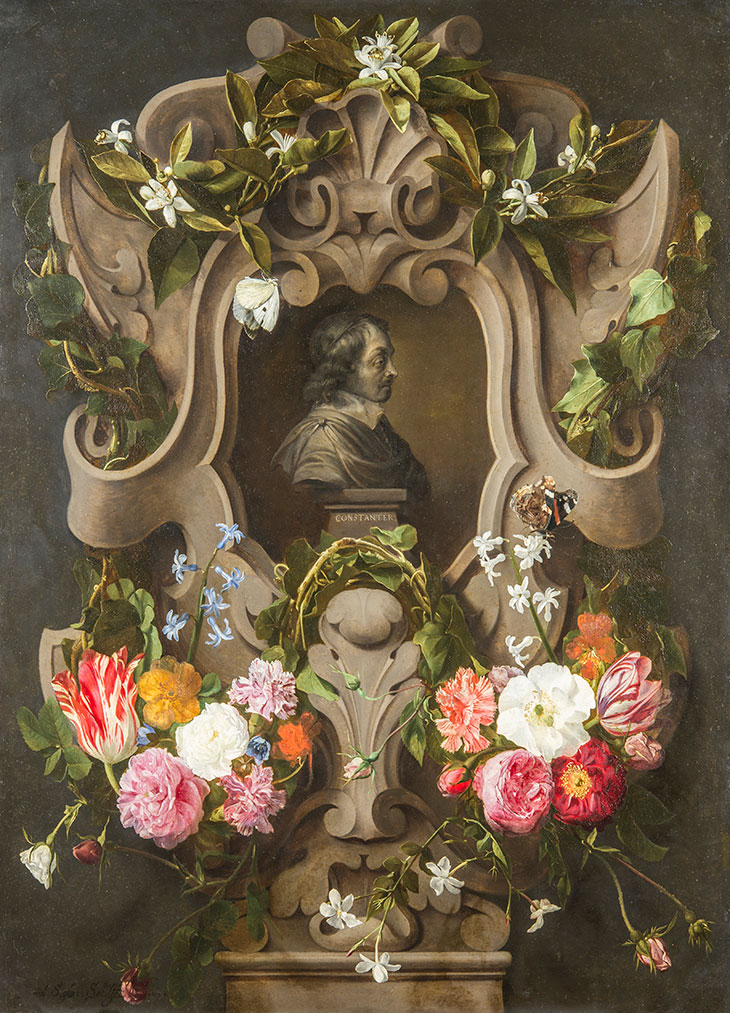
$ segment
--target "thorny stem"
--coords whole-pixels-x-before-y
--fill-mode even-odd
[[[545,631],[534,607],[532,603],[532,594],[528,600],[528,607],[536,629],[545,650],[550,661],[555,664],[559,664],[557,658],[547,638]],[[516,580],[520,583],[520,570],[515,557],[514,550],[510,543],[509,553]]]

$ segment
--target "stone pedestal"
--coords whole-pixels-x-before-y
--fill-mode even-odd
[[[376,984],[370,975],[357,974],[354,969],[357,958],[344,959],[342,955],[313,952],[248,954],[222,951],[216,958],[226,978],[226,1013],[289,1013],[316,1013],[336,1009],[354,1013],[370,1013],[384,1006],[393,1013],[503,1013],[502,980],[511,962],[511,954],[503,952],[411,952],[391,955],[391,963],[401,963],[401,969],[391,974],[386,984]]]
[[[370,529],[375,526],[387,529],[394,528],[400,523],[399,516],[407,497],[406,489],[345,489],[319,500],[328,513],[327,532],[336,538],[347,537],[361,537],[370,533]]]

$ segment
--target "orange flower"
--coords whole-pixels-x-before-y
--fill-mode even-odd
[[[571,641],[565,648],[565,654],[569,659],[581,662],[580,675],[590,681],[598,677],[601,664],[606,665],[614,661],[616,656],[615,644],[612,635],[612,621],[610,616],[602,613],[595,615],[583,612],[577,619],[580,635]]]
[[[316,720],[312,713],[305,712],[298,721],[288,722],[279,728],[277,741],[274,748],[274,754],[293,764],[311,753],[314,739],[320,732],[321,726]]]
[[[199,714],[201,709],[197,696],[202,686],[202,679],[190,663],[178,662],[173,658],[165,657],[153,662],[153,667],[140,678],[138,685],[139,694],[145,702],[143,713],[145,722],[159,729],[168,729],[174,721],[183,725]]]

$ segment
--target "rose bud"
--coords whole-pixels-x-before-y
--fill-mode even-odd
[[[629,735],[624,745],[624,749],[627,755],[629,766],[635,769],[644,771],[656,769],[663,763],[664,753],[662,746],[657,740],[649,737],[644,732]]]
[[[121,982],[121,995],[124,1001],[132,1005],[138,1005],[144,1002],[147,995],[149,984],[149,978],[140,980],[139,975],[139,967],[130,968],[122,975]]]
[[[648,947],[649,953],[642,952],[643,948],[640,942],[637,946],[637,956],[639,961],[650,968],[653,971],[658,971],[662,972],[667,970],[673,965],[665,946],[661,939],[657,937],[648,937],[643,943]]]
[[[74,847],[72,852],[74,857],[83,864],[92,865],[99,865],[103,854],[103,849],[98,840],[92,839],[88,839],[81,842]]]
[[[488,678],[492,684],[494,689],[497,693],[501,693],[504,689],[510,679],[516,676],[524,675],[524,672],[518,668],[507,666],[494,666],[487,674]]]
[[[472,779],[467,770],[463,767],[454,768],[446,766],[439,777],[437,783],[438,791],[445,797],[452,797],[459,796],[471,786]]]
[[[622,656],[609,667],[603,676],[599,685],[596,698],[597,713],[602,727],[611,735],[620,736],[649,730],[655,725],[658,713],[671,699],[671,694],[661,681],[648,679],[652,666],[651,660],[634,650]]]

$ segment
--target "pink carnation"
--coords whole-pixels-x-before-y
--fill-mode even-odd
[[[547,819],[554,794],[554,784],[550,768],[544,759],[523,749],[499,752],[476,770],[473,785],[482,802],[487,823],[498,832],[517,835],[530,833],[540,828]]]
[[[172,849],[196,831],[203,814],[203,800],[210,790],[206,781],[194,775],[185,763],[162,748],[151,748],[133,756],[120,780],[120,793],[116,799],[123,827],[132,827],[140,837],[153,840],[161,848]]]
[[[257,658],[251,662],[247,677],[240,677],[234,680],[229,690],[230,702],[247,707],[251,713],[258,714],[270,721],[274,716],[284,719],[293,715],[297,705],[296,684],[294,675],[283,670],[281,662],[277,660],[270,662]]]
[[[273,788],[273,771],[271,767],[253,765],[249,774],[242,778],[235,773],[221,778],[219,782],[229,795],[224,803],[224,815],[227,821],[243,835],[248,836],[256,829],[263,833],[271,833],[274,829],[268,817],[282,809],[286,801],[286,791]]]
[[[437,728],[444,736],[443,747],[450,752],[455,752],[463,746],[467,752],[477,752],[488,747],[489,743],[480,733],[480,726],[492,724],[496,711],[496,706],[493,686],[485,677],[478,677],[473,670],[460,668],[454,677],[447,681],[436,693],[436,699],[445,717],[435,722]]]

